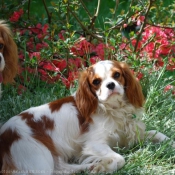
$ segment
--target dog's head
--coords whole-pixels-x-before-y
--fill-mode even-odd
[[[95,112],[99,103],[106,104],[112,107],[118,107],[120,102],[127,101],[131,104],[137,108],[142,107],[144,102],[144,98],[141,87],[139,83],[136,79],[126,63],[119,62],[106,60],[107,61],[101,61],[91,66],[81,73],[79,81],[79,85],[78,89],[76,93],[76,103],[79,110],[82,115],[88,119],[86,120],[91,120],[90,115]]]
[[[13,82],[14,78],[17,73],[18,67],[18,58],[17,47],[12,37],[11,31],[7,25],[4,21],[0,21],[0,82],[7,83]]]

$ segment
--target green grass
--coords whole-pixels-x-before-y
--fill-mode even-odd
[[[144,93],[147,97],[145,108],[146,112],[143,119],[147,126],[147,130],[155,129],[165,134],[171,138],[171,139],[175,139],[175,95],[174,98],[171,92],[164,93],[164,87],[169,84],[174,82],[174,75],[167,74],[167,73],[163,68],[162,70],[155,72],[151,74],[147,74],[142,83]],[[126,161],[126,165],[122,169],[117,172],[112,174],[119,175],[170,175],[175,174],[175,151],[167,142],[155,145],[148,141],[149,142],[137,144],[135,147],[128,150],[124,150],[117,148],[115,150],[125,157]],[[33,83],[28,85],[31,89],[18,96],[17,90],[12,86],[4,86],[3,88],[4,90],[3,95],[0,101],[1,106],[0,111],[0,120],[5,121],[12,116],[32,106],[36,106],[65,96],[72,93],[59,83],[52,84],[41,83],[36,80],[37,84],[35,87]]]
[[[49,84],[41,82],[41,85],[38,84],[38,85],[34,87],[30,87],[30,84],[26,86],[31,88],[26,91],[25,91],[20,95],[18,94],[18,90],[13,86],[8,85],[3,87],[3,92],[2,97],[0,100],[1,107],[0,110],[0,121],[3,122],[7,120],[11,117],[23,111],[24,110],[29,108],[33,106],[37,106],[57,99],[65,96],[69,94],[69,90],[67,90],[60,82],[50,85],[52,84]]]

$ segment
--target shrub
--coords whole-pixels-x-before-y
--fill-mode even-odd
[[[31,79],[31,76],[35,76],[45,82],[50,83],[54,83],[60,80],[68,88],[73,85],[74,79],[77,79],[78,74],[78,70],[90,65],[100,60],[109,59],[115,59],[125,61],[130,64],[139,80],[144,79],[145,75],[162,67],[166,64],[166,70],[174,72],[175,66],[175,60],[174,56],[175,46],[175,35],[174,28],[169,26],[175,19],[168,20],[163,14],[161,20],[159,17],[161,8],[168,10],[168,12],[172,17],[173,2],[168,2],[148,0],[144,2],[136,1],[127,2],[123,1],[113,1],[106,3],[100,1],[87,3],[88,2],[80,0],[68,1],[64,1],[40,2],[28,0],[18,2],[18,6],[15,6],[16,2],[9,1],[3,2],[2,7],[4,12],[11,8],[16,11],[10,12],[6,15],[13,28],[19,49],[20,67],[20,72],[18,80],[25,87]],[[44,13],[37,8],[38,14],[43,14],[40,16],[35,14],[35,5],[40,6]],[[101,13],[108,10],[106,14]],[[104,21],[102,25],[102,15]]]

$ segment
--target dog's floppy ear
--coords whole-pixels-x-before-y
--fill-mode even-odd
[[[3,77],[3,83],[10,83],[14,81],[14,77],[15,77],[18,71],[18,56],[17,47],[12,37],[11,31],[7,25],[4,21],[0,21],[0,37],[2,37],[4,44],[3,54],[5,61],[5,67],[2,73]]]
[[[126,95],[130,103],[136,107],[143,107],[144,103],[144,97],[141,86],[139,82],[135,77],[131,71],[126,63],[120,63],[120,65],[122,68],[123,73],[125,80],[125,89]]]
[[[92,122],[91,115],[92,114],[96,111],[98,103],[98,100],[95,94],[92,92],[88,78],[89,74],[88,68],[87,70],[85,70],[81,73],[80,74],[79,81],[79,85],[78,89],[76,93],[76,104],[79,111],[83,118],[84,118],[85,122]]]

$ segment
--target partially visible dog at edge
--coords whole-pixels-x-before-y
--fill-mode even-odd
[[[75,94],[37,107],[32,107],[9,119],[0,129],[0,169],[3,174],[9,173],[10,174],[20,175],[22,173],[23,175],[40,174],[44,175],[65,174],[72,174],[86,170],[90,173],[111,173],[121,168],[125,165],[125,158],[114,149],[116,147],[126,148],[147,138],[151,139],[154,142],[161,142],[170,138],[163,134],[154,130],[146,132],[145,125],[141,119],[143,112],[144,98],[140,84],[133,75],[126,63],[106,60],[107,61],[101,61],[91,66],[82,72],[79,79],[79,85]],[[171,141],[172,146],[175,147],[175,143]]]
[[[2,91],[1,89],[1,85],[2,83],[6,84],[7,83],[13,83],[14,81],[14,77],[16,76],[18,69],[18,53],[16,44],[13,39],[12,33],[9,27],[4,20],[0,20],[0,98],[1,96]]]

